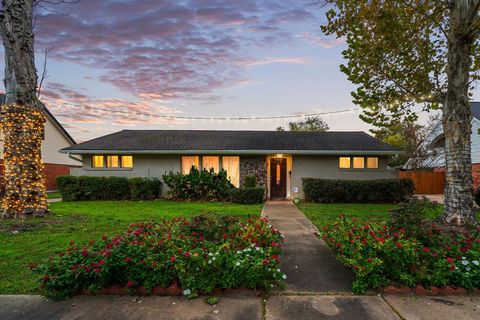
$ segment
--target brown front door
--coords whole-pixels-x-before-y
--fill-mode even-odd
[[[270,163],[270,196],[273,200],[275,198],[279,198],[286,199],[286,158],[271,158]]]

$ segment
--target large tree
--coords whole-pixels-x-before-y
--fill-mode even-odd
[[[4,159],[6,187],[5,196],[3,200],[3,218],[23,218],[27,216],[43,216],[49,213],[45,191],[43,165],[41,159],[41,145],[44,132],[44,107],[37,96],[37,74],[35,65],[33,24],[35,6],[40,2],[35,0],[1,0],[3,9],[0,15],[0,30],[4,46],[5,68],[5,76],[4,81],[6,93],[5,105],[1,106],[0,113],[0,128],[4,136],[4,148],[3,153]]]
[[[442,219],[447,224],[462,225],[476,222],[473,207],[473,187],[471,169],[471,116],[469,98],[474,82],[478,80],[480,63],[479,47],[480,19],[479,14],[480,0],[406,0],[392,1],[370,0],[324,0],[333,7],[327,12],[328,23],[321,28],[325,33],[345,37],[348,47],[342,52],[348,63],[340,68],[358,88],[352,93],[355,103],[365,109],[362,118],[375,126],[384,126],[393,121],[416,120],[419,104],[425,110],[442,108],[442,122],[445,134],[446,170],[445,207]]]
[[[304,121],[289,122],[288,126],[290,131],[325,131],[329,130],[329,126],[328,125],[321,117],[316,116],[314,117],[307,117]],[[282,127],[278,127],[276,131],[284,131],[286,130]]]

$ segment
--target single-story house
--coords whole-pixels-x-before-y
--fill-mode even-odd
[[[422,155],[415,158],[410,158],[402,169],[406,170],[444,172],[445,170],[446,157],[445,152],[445,138],[442,124],[440,121],[426,136],[424,140],[418,145],[417,153]],[[472,119],[471,123],[472,129],[470,140],[471,140],[471,150],[472,172],[474,187],[477,188],[480,186],[480,102],[471,102],[471,107]]]
[[[80,167],[80,162],[70,158],[66,154],[62,154],[58,152],[59,149],[75,145],[76,143],[67,131],[53,115],[49,110],[45,108],[45,114],[46,118],[44,138],[42,144],[42,159],[44,163],[45,181],[47,190],[56,190],[56,184],[55,180],[58,175],[68,175],[71,168]],[[3,162],[3,135],[0,127],[0,183],[4,183],[3,180],[4,167]],[[0,94],[0,105],[4,105],[5,98],[5,94]]]
[[[81,156],[83,160],[83,167],[71,171],[71,175],[139,177],[160,177],[170,171],[188,173],[192,166],[218,171],[222,169],[226,170],[233,185],[237,187],[242,186],[246,176],[255,175],[259,185],[266,187],[268,199],[286,199],[303,196],[302,185],[302,178],[351,179],[384,179],[397,177],[397,172],[387,167],[388,157],[402,152],[395,148],[363,132],[331,132],[227,131],[193,130],[125,130],[61,149],[61,153]]]

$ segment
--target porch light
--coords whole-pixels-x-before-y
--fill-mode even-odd
[[[283,158],[283,154],[276,154],[275,157],[278,158]]]

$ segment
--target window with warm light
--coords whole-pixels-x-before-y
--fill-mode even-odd
[[[119,166],[119,157],[116,155],[110,155],[108,156],[107,157],[107,168],[118,168]]]
[[[215,173],[219,173],[220,159],[218,156],[203,156],[202,159],[202,169],[205,169],[209,171],[212,169],[213,169]]]
[[[378,169],[378,157],[368,157],[367,160],[367,168],[372,169]]]
[[[92,168],[103,168],[104,166],[104,156],[100,155],[95,155],[93,156],[92,157]]]
[[[339,168],[344,169],[349,169],[351,166],[351,162],[350,157],[340,157],[339,160]]]
[[[191,168],[194,167],[198,169],[199,167],[199,157],[197,156],[182,156],[181,163],[182,174],[186,174],[190,173]]]
[[[366,166],[365,165],[364,157],[353,157],[353,168],[356,169],[362,169]]]
[[[234,186],[238,188],[240,185],[240,158],[237,156],[226,156],[222,157],[222,169],[225,170],[230,181]]]
[[[121,157],[121,164],[122,168],[126,168],[128,169],[133,168],[133,156],[127,155]]]

